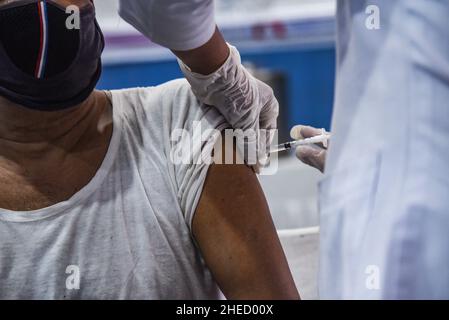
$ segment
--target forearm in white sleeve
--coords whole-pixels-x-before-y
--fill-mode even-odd
[[[210,40],[215,31],[216,26],[214,12],[214,0],[120,0],[119,5],[119,13],[122,18],[133,26],[140,32],[156,43],[172,50],[181,51],[191,50],[200,47]]]

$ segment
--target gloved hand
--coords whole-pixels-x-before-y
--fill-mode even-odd
[[[314,144],[316,145],[298,146],[296,150],[296,155],[300,161],[319,170],[324,173],[327,150],[322,144]],[[318,129],[308,126],[299,125],[292,128],[291,133],[291,137],[295,140],[310,138],[321,134],[323,130]]]
[[[257,79],[248,72],[241,63],[240,55],[237,49],[230,45],[230,55],[222,67],[215,72],[209,75],[201,75],[193,72],[183,63],[179,60],[180,67],[191,86],[193,91],[197,97],[202,103],[216,107],[234,129],[241,129],[245,131],[251,129],[256,135],[246,143],[244,147],[252,151],[257,150],[258,162],[253,163],[253,159],[247,159],[245,154],[246,163],[254,166],[257,172],[258,165],[265,160],[273,137],[274,131],[277,127],[277,118],[279,114],[279,105],[270,86]]]

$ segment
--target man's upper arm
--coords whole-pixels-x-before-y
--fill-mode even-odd
[[[244,165],[212,165],[209,170],[200,201],[197,207],[193,222],[193,234],[198,243],[207,264],[220,287],[228,299],[298,299],[299,297],[282,248],[272,221],[268,206],[257,178],[251,169]]]

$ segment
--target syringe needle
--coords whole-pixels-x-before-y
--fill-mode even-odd
[[[280,144],[276,146],[271,150],[270,149],[270,153],[278,153],[284,151],[290,150],[292,148],[292,144],[295,142],[293,141],[294,142],[289,142],[281,144]]]

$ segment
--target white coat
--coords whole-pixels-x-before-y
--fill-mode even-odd
[[[320,298],[357,299],[449,298],[449,53],[449,0],[340,0],[338,4],[338,28],[336,92],[331,144],[327,161],[325,177],[320,186],[321,247],[320,260]],[[378,12],[380,25],[375,25]]]

